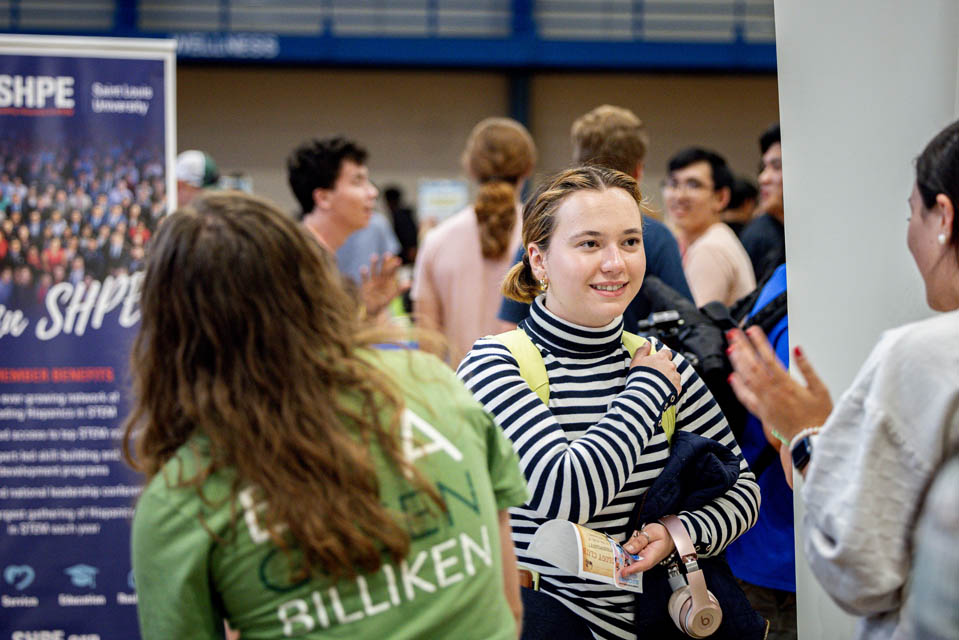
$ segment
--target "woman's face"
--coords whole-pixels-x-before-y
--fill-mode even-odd
[[[546,307],[556,315],[572,323],[590,327],[600,327],[608,324],[623,312],[639,290],[645,273],[646,262],[642,236],[642,217],[636,201],[623,189],[612,188],[602,191],[577,191],[562,201],[556,212],[556,224],[548,250],[543,254],[535,244],[529,245],[530,262],[535,278],[547,280]]]
[[[911,211],[907,235],[907,244],[924,282],[927,302],[932,309],[939,311],[953,310],[959,306],[959,300],[955,300],[955,281],[956,276],[955,248],[947,244],[939,244],[938,235],[944,233],[948,239],[951,234],[951,225],[955,223],[954,217],[946,221],[946,214],[938,203],[933,211],[926,208],[915,184],[909,200]]]

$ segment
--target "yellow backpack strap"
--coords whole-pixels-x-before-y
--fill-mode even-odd
[[[648,342],[645,338],[629,332],[623,331],[621,335],[621,339],[624,346],[632,357],[637,349]]]
[[[661,425],[666,435],[667,441],[670,442],[675,430],[676,416],[676,408],[674,404],[665,410],[661,420]],[[636,350],[648,342],[645,338],[629,332],[623,331],[622,336],[622,341],[630,356],[634,356]],[[655,348],[651,345],[651,353],[655,353]]]
[[[517,361],[519,368],[519,373],[544,404],[548,404],[549,396],[549,382],[545,365],[543,361],[542,355],[526,333],[519,328],[491,337],[506,346]]]
[[[517,361],[520,375],[544,404],[548,404],[549,396],[549,381],[542,355],[526,333],[521,328],[492,336],[493,339],[504,344]],[[668,440],[670,441],[675,430],[676,414],[676,406],[671,406],[663,413],[661,424]],[[622,343],[632,358],[637,349],[648,341],[643,337],[624,331],[622,335]]]

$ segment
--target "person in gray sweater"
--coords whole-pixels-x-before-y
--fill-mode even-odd
[[[806,510],[801,530],[804,548],[815,576],[840,607],[862,618],[858,627],[858,638],[918,638],[910,617],[901,613],[911,605],[909,543],[918,506],[935,469],[959,442],[959,246],[959,223],[954,212],[959,201],[959,120],[941,131],[927,146],[916,162],[916,182],[909,200],[911,208],[907,244],[924,281],[928,305],[942,314],[886,332],[835,408],[825,386],[798,346],[793,353],[806,384],[793,380],[781,367],[761,331],[731,333],[732,387],[742,402],[763,421],[764,427],[790,445],[781,449],[784,469],[791,482],[793,466],[806,476],[801,494]]]

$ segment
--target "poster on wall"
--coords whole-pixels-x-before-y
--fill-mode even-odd
[[[417,185],[417,216],[420,221],[431,220],[435,223],[440,222],[460,211],[469,204],[469,184],[466,180],[443,179],[420,179]]]
[[[123,461],[118,438],[129,403],[128,353],[139,319],[138,301],[144,255],[173,194],[175,44],[171,41],[0,36],[0,638],[115,640],[137,638],[136,597],[129,557],[130,522],[142,480]]]

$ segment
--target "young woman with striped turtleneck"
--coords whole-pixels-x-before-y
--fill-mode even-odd
[[[527,555],[526,550],[537,528],[548,519],[566,519],[604,532],[644,558],[629,568],[630,573],[650,568],[673,553],[673,542],[660,523],[647,524],[641,536],[628,530],[629,517],[665,464],[669,454],[667,439],[658,423],[666,407],[677,406],[676,428],[718,440],[739,455],[739,449],[717,404],[690,364],[664,347],[651,356],[649,346],[639,348],[632,359],[621,341],[623,310],[640,288],[645,269],[639,189],[634,180],[621,173],[593,166],[565,171],[548,182],[526,206],[523,217],[523,241],[528,253],[505,279],[504,294],[532,303],[530,317],[520,325],[543,357],[549,380],[549,404],[544,404],[520,375],[516,357],[497,339],[481,338],[459,366],[458,375],[513,442],[532,495],[528,504],[510,510],[514,545],[520,564],[541,574],[540,590],[524,589],[524,638],[558,640],[584,637],[633,639],[633,593],[574,577]],[[716,555],[755,522],[759,504],[759,490],[744,460],[736,485],[698,511],[677,513],[702,556]]]

